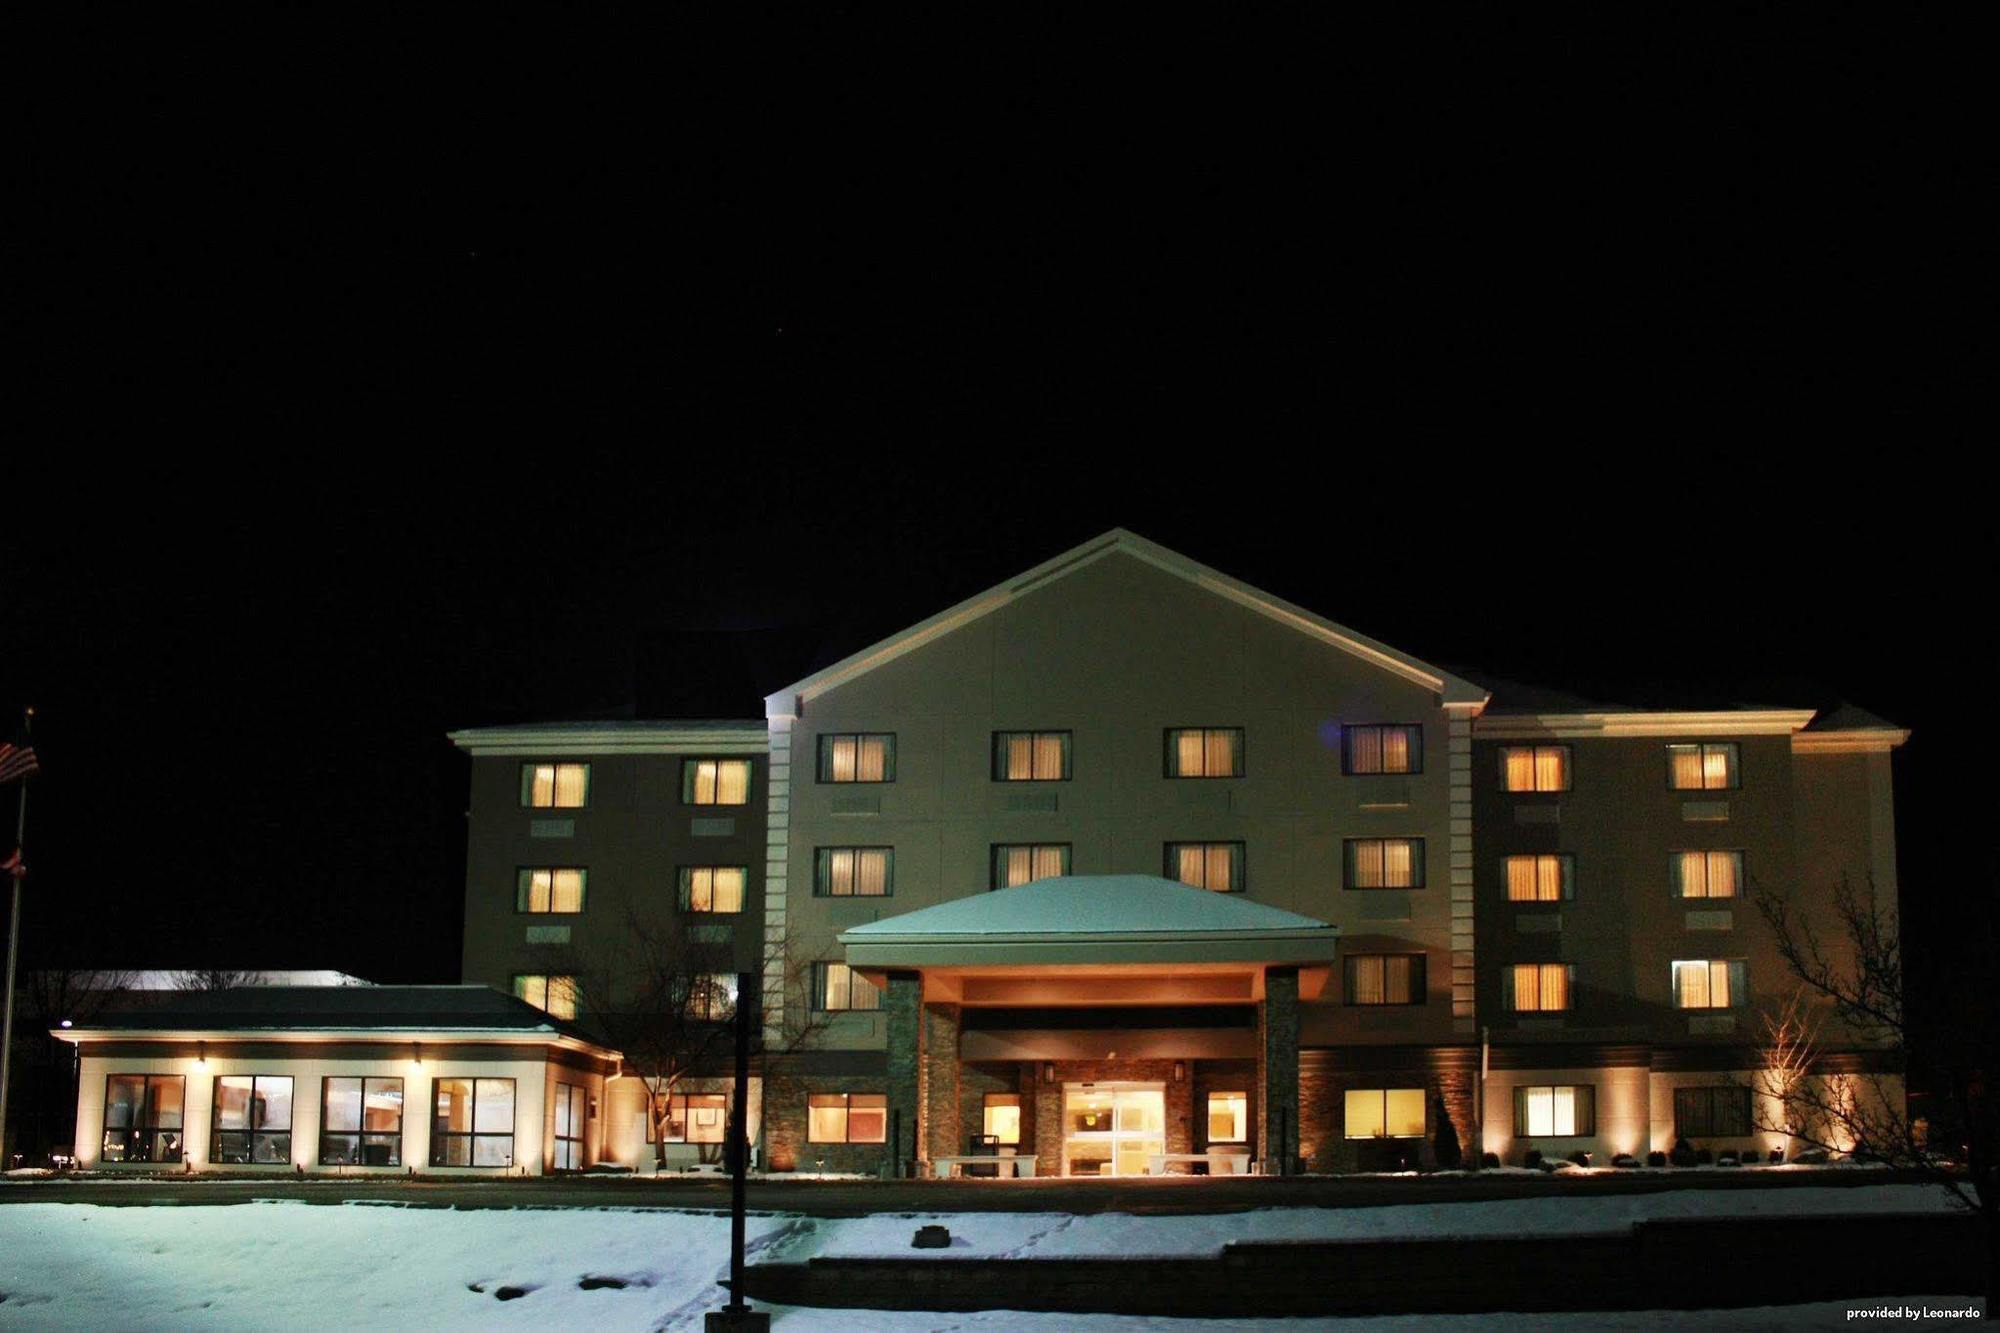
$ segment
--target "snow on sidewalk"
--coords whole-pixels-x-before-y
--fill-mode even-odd
[[[721,1304],[728,1235],[727,1217],[657,1210],[561,1209],[458,1210],[274,1202],[146,1207],[25,1203],[0,1206],[0,1327],[236,1328],[577,1326],[594,1328],[697,1328],[703,1311]],[[949,1255],[1202,1254],[1232,1239],[1559,1234],[1622,1228],[1641,1217],[1940,1211],[1950,1206],[1940,1191],[1921,1186],[1888,1185],[1841,1189],[1681,1191],[1610,1198],[1530,1199],[1346,1209],[1269,1209],[1237,1214],[1162,1217],[988,1213],[824,1219],[769,1215],[749,1218],[751,1261],[839,1254]],[[862,1327],[907,1330],[942,1327],[1174,1328],[1176,1321],[1006,1314],[964,1316],[797,1310],[780,1314],[786,1329]],[[955,1246],[946,1252],[908,1249],[913,1228],[931,1220],[951,1228]],[[1401,1330],[1473,1325],[1426,1319],[1388,1324]],[[1574,1328],[1627,1326],[1599,1314]],[[578,1284],[586,1277],[613,1279],[588,1291]],[[523,1294],[502,1301],[503,1287]]]

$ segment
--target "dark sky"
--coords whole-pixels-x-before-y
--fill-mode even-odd
[[[442,738],[455,725],[586,715],[757,716],[762,693],[1107,527],[1123,525],[1426,658],[1565,687],[1816,704],[1841,696],[1918,730],[1898,759],[1906,893],[1932,903],[1993,882],[1989,837],[1964,847],[1994,560],[1990,495],[1967,466],[1971,396],[1994,362],[1961,40],[1921,15],[1825,28],[1530,26],[1495,9],[1441,15],[1409,31],[920,31],[831,8],[765,33],[590,27],[557,10],[460,29],[279,27],[216,34],[79,31],[65,49],[89,74],[35,105],[24,245],[8,268],[24,413],[0,449],[0,710],[39,707],[26,944],[31,961],[343,967],[380,980],[455,978],[466,770]]]

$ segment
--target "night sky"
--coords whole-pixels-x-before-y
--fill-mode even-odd
[[[1965,466],[1967,394],[1994,363],[1963,102],[1944,31],[1882,26],[1762,33],[1529,28],[1483,8],[1401,34],[878,31],[835,9],[779,35],[556,29],[556,12],[467,33],[273,30],[209,48],[189,33],[80,33],[90,81],[40,107],[9,321],[35,345],[12,365],[28,406],[0,450],[0,717],[38,707],[25,945],[30,964],[327,966],[386,981],[456,979],[467,770],[446,729],[539,718],[760,716],[762,694],[1111,526],[1124,526],[1431,661],[1609,697],[1818,705],[1845,698],[1917,731],[1896,759],[1905,894],[1913,928],[1995,884],[1982,719],[1994,553],[1990,494]]]

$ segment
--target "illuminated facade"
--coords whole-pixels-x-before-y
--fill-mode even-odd
[[[1822,912],[1842,876],[1895,901],[1890,755],[1906,733],[1849,709],[1651,710],[1560,701],[1446,672],[1122,531],[1111,532],[768,697],[762,721],[488,728],[454,734],[474,759],[464,976],[560,1009],[570,997],[537,961],[555,939],[614,938],[631,904],[674,902],[729,939],[740,970],[765,969],[764,1021],[815,1013],[819,1037],[762,1096],[759,1133],[771,1169],[878,1171],[890,1160],[948,1170],[993,1149],[1040,1174],[1387,1168],[1433,1159],[1441,1136],[1502,1157],[1663,1151],[1681,1136],[1719,1151],[1784,1147],[1752,1103],[1760,1008],[1789,983],[1748,893],[1773,887]],[[637,1162],[646,1150],[637,1087],[606,1089],[602,1157]],[[1826,1072],[1878,1071],[1895,1059],[1830,1032]]]

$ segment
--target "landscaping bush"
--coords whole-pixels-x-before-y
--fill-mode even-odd
[[[1785,1152],[1782,1147],[1771,1150],[1768,1161],[1772,1164],[1781,1164],[1785,1159]]]
[[[1702,1166],[1710,1166],[1714,1164],[1715,1154],[1711,1149],[1704,1147],[1696,1151],[1696,1164]]]
[[[1447,1114],[1441,1098],[1436,1101],[1436,1131],[1434,1135],[1433,1149],[1437,1168],[1441,1170],[1458,1170],[1463,1164],[1462,1150],[1455,1127]]]
[[[1716,1158],[1716,1165],[1720,1167],[1735,1167],[1739,1165],[1739,1158],[1736,1152],[1724,1151]]]
[[[1543,1154],[1539,1149],[1531,1148],[1526,1151],[1523,1164],[1529,1168],[1540,1168],[1543,1161]]]
[[[1663,1168],[1667,1166],[1668,1162],[1667,1154],[1658,1150],[1652,1150],[1647,1153],[1646,1166],[1653,1168]]]
[[[1759,1149],[1743,1150],[1739,1157],[1743,1165],[1752,1165],[1761,1162],[1761,1154]]]
[[[1626,1169],[1636,1169],[1640,1164],[1637,1158],[1630,1154],[1621,1152],[1614,1155],[1611,1162],[1613,1168]],[[1662,1156],[1662,1165],[1665,1160]]]
[[[1585,1150],[1579,1150],[1571,1153],[1568,1160],[1580,1167],[1589,1167],[1592,1163],[1592,1154]]]
[[[1670,1154],[1672,1165],[1678,1168],[1692,1167],[1697,1164],[1698,1159],[1695,1150],[1684,1137],[1677,1140]]]
[[[1502,1164],[1499,1155],[1490,1151],[1481,1153],[1481,1163],[1483,1169],[1497,1169]]]
[[[1826,1164],[1830,1159],[1830,1155],[1825,1148],[1808,1148],[1798,1153],[1793,1160],[1799,1164]]]

